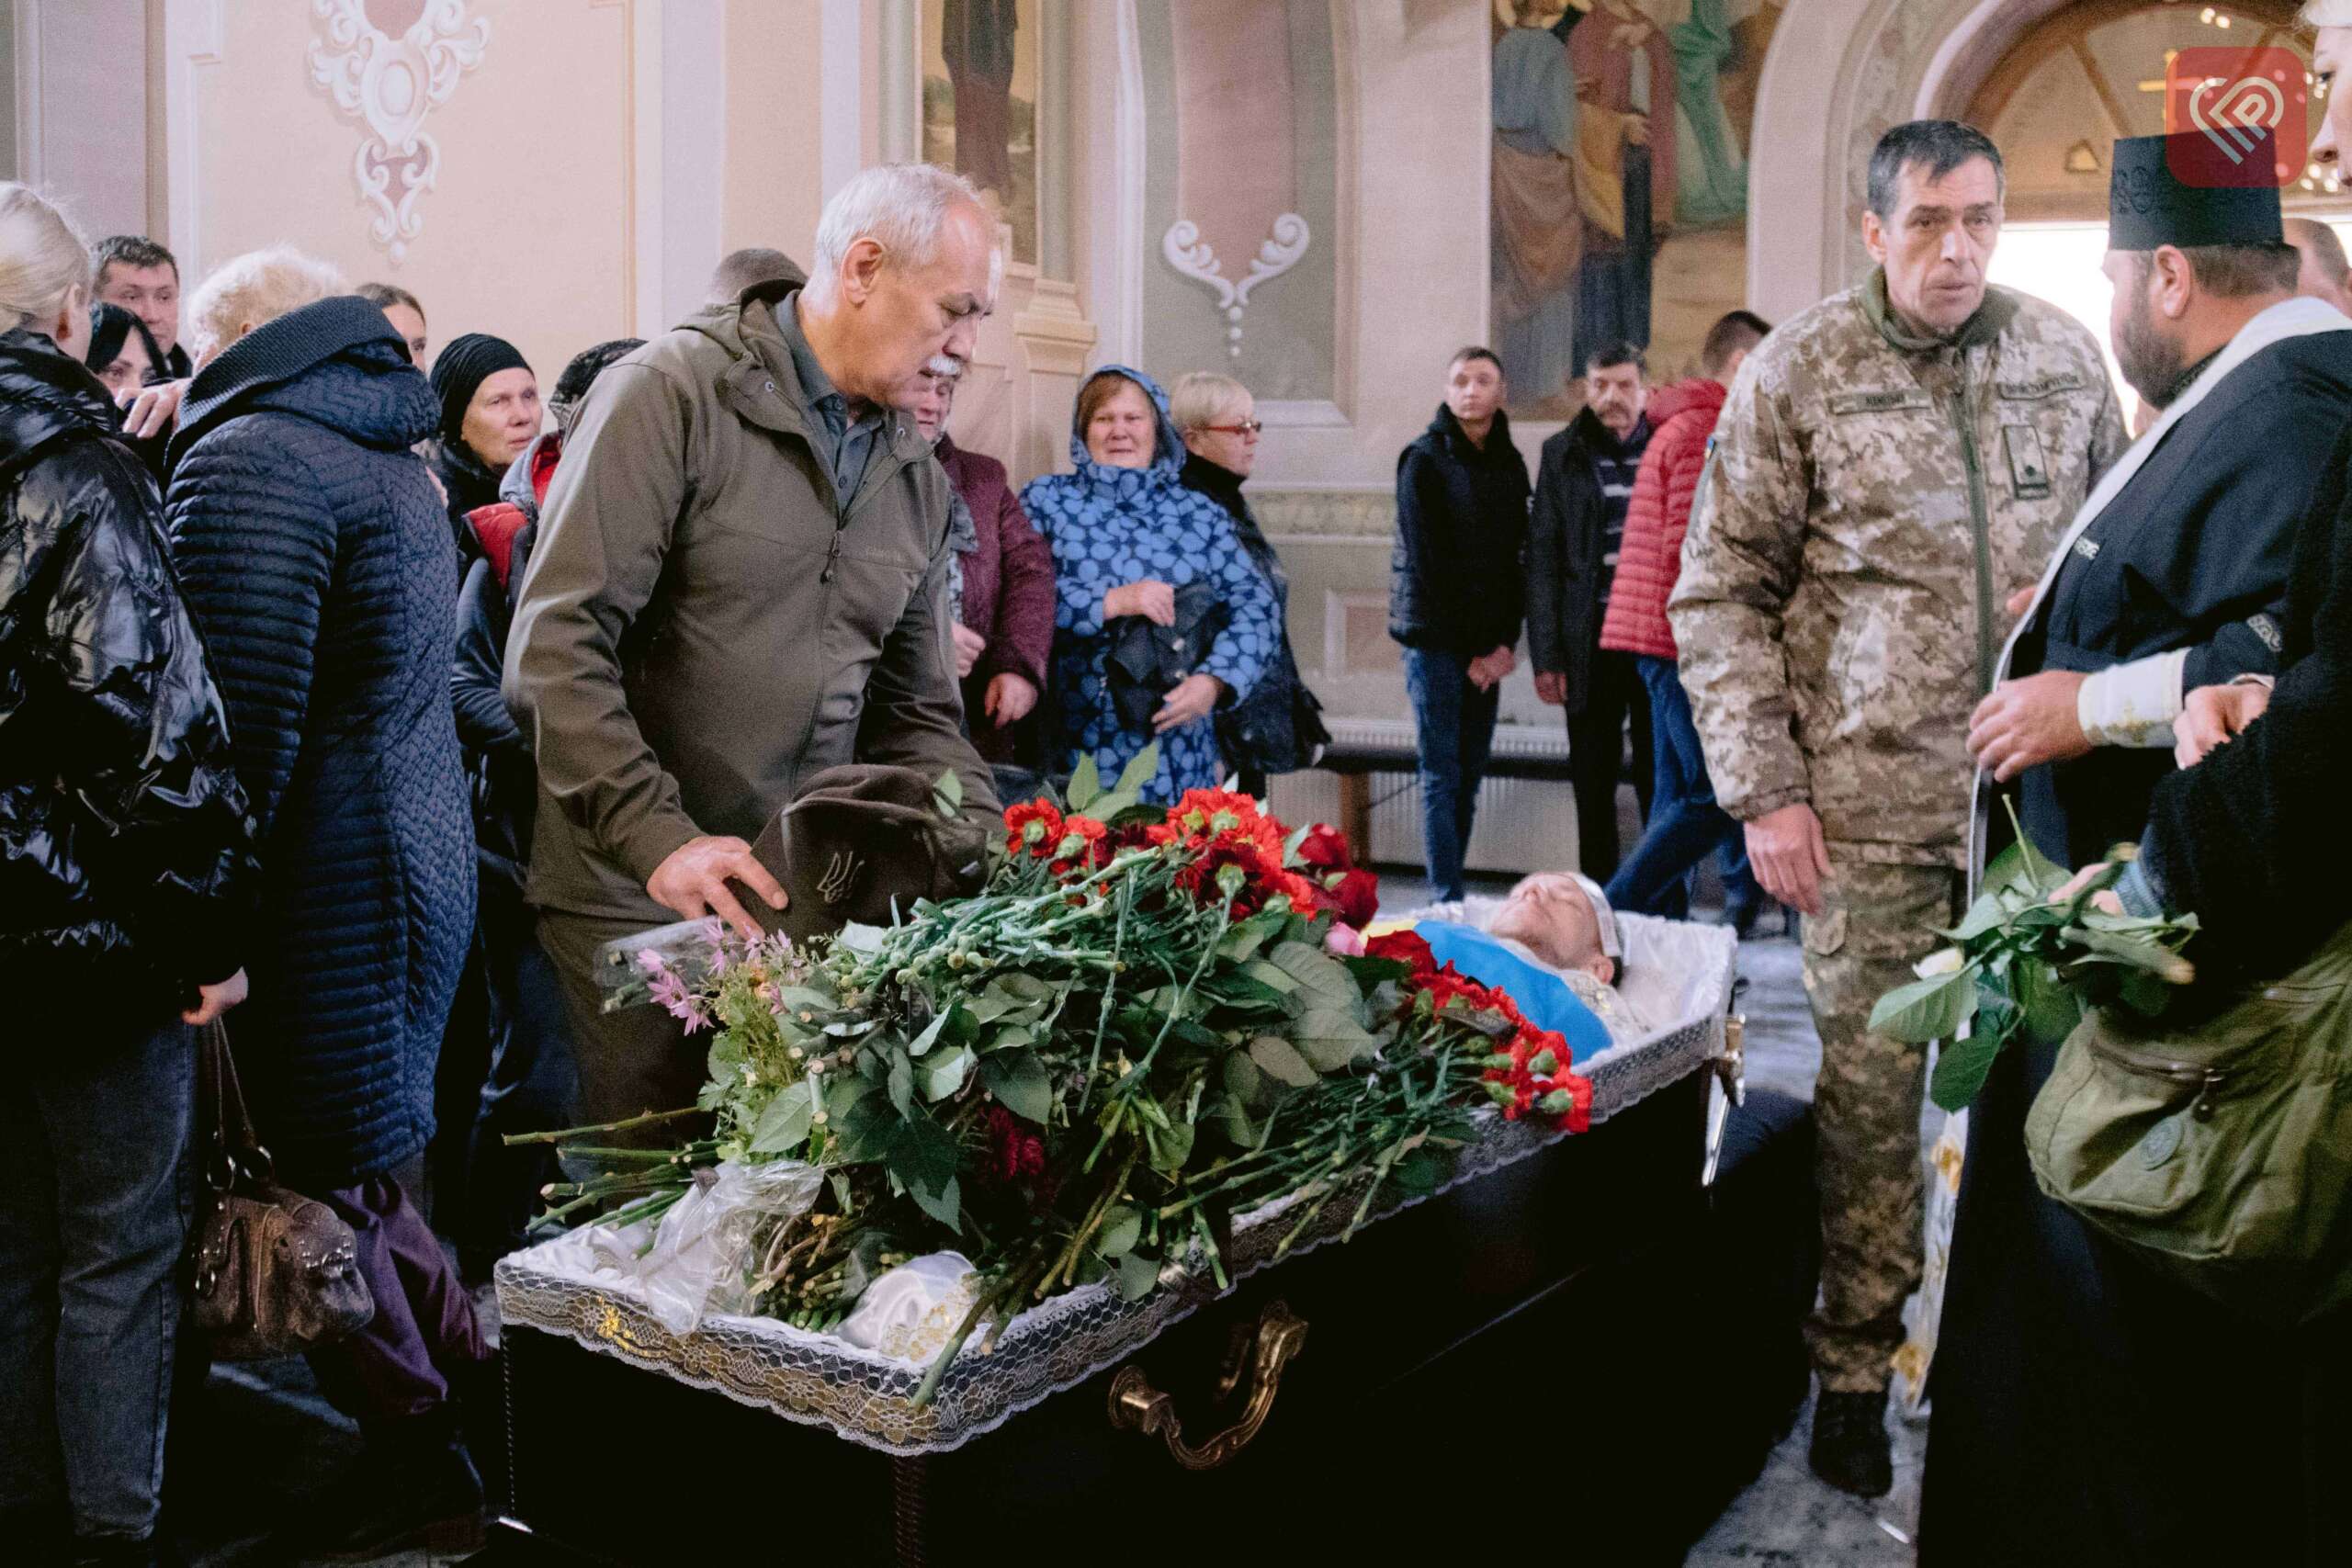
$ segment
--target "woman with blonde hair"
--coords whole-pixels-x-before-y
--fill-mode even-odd
[[[234,1043],[247,1101],[281,1181],[330,1205],[352,1228],[377,1312],[366,1328],[310,1357],[324,1394],[357,1421],[366,1448],[346,1485],[333,1489],[299,1547],[368,1556],[421,1538],[442,1549],[478,1532],[481,1488],[461,1438],[453,1394],[486,1360],[469,1296],[395,1174],[432,1135],[435,1062],[475,914],[474,844],[450,690],[458,566],[443,505],[413,446],[437,425],[441,407],[386,317],[323,264],[282,247],[231,260],[204,282],[190,303],[198,367],[173,443],[168,518],[175,556],[224,691],[266,876],[251,956],[254,989]]]
[[[87,367],[91,273],[87,247],[59,212],[26,186],[0,183],[0,990],[13,999],[23,1038],[0,1083],[0,1540],[17,1562],[63,1559],[86,1562],[152,1561],[187,1221],[195,1043],[190,1026],[213,1021],[244,994],[243,897],[253,882],[248,834],[219,695],[168,561],[154,480],[119,433],[116,408]]]
[[[1228,513],[1236,537],[1274,596],[1279,641],[1265,674],[1246,699],[1217,714],[1217,732],[1225,764],[1238,773],[1244,792],[1263,797],[1270,775],[1314,766],[1329,739],[1317,701],[1300,677],[1287,629],[1288,577],[1280,558],[1240,491],[1253,470],[1261,430],[1248,387],[1229,378],[1207,371],[1181,376],[1170,392],[1170,417],[1188,451],[1180,477],[1186,487],[1205,495]]]

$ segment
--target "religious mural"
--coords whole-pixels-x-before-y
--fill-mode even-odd
[[[1746,301],[1747,139],[1758,73],[1782,5],[1765,0],[1498,0],[1492,81],[1491,321],[1517,412],[1564,418],[1577,407],[1575,382],[1589,354],[1623,340],[1647,346],[1656,377],[1690,372],[1709,324]]]
[[[1033,265],[1038,260],[1036,110],[1039,75],[1037,0],[923,0],[922,158],[956,170],[978,188],[993,212],[1012,228],[1013,260]]]

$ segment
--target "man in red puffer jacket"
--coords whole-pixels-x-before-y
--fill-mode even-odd
[[[1645,835],[1609,882],[1605,894],[1613,908],[1672,919],[1687,918],[1695,865],[1711,852],[1718,853],[1725,887],[1727,921],[1746,937],[1767,902],[1748,867],[1743,830],[1716,803],[1677,665],[1678,649],[1665,610],[1679,573],[1684,537],[1707,465],[1714,428],[1739,366],[1771,329],[1748,310],[1735,310],[1715,322],[1702,345],[1702,377],[1658,389],[1651,398],[1648,413],[1657,431],[1642,460],[1630,502],[1618,566],[1600,638],[1600,649],[1633,654],[1649,696],[1655,764],[1654,797]]]

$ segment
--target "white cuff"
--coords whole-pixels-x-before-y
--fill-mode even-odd
[[[2091,744],[2143,749],[2170,748],[2175,744],[2174,721],[2183,709],[2186,649],[2143,658],[2088,676],[2078,692],[2077,718],[2084,734]]]

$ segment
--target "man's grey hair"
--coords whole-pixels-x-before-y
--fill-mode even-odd
[[[2335,286],[2341,288],[2352,275],[2352,257],[2348,257],[2341,239],[2331,225],[2316,220],[2290,216],[2282,220],[2287,241],[2316,260],[2324,276]]]
[[[927,164],[896,164],[867,167],[846,182],[826,204],[816,231],[808,294],[819,301],[828,299],[838,284],[840,269],[849,249],[860,239],[871,237],[881,244],[893,265],[922,266],[935,258],[948,212],[959,200],[982,207],[978,193],[963,176]]]
[[[206,277],[186,307],[191,351],[200,359],[232,343],[243,329],[256,327],[321,299],[351,292],[342,274],[334,266],[288,246],[280,245],[245,254],[224,263]]]
[[[1901,175],[1906,167],[1919,166],[1930,181],[1944,177],[1969,162],[1981,158],[1990,162],[1996,179],[1996,196],[2006,197],[2006,170],[1999,149],[1984,132],[1971,125],[1953,120],[1924,119],[1899,124],[1887,131],[1876,144],[1868,165],[1866,196],[1869,209],[1883,222],[1892,222],[1899,198]]]

